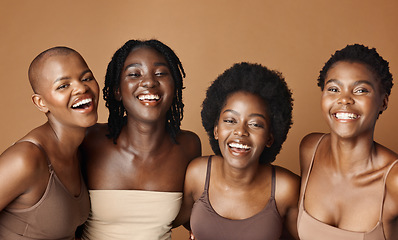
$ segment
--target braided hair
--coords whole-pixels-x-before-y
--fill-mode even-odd
[[[123,126],[127,123],[127,119],[126,115],[127,113],[122,101],[116,99],[115,94],[120,86],[120,78],[124,63],[129,54],[134,50],[141,47],[149,47],[159,52],[166,60],[173,79],[174,80],[175,90],[172,104],[166,115],[167,122],[166,125],[166,129],[170,135],[174,142],[176,142],[176,137],[180,130],[181,122],[183,118],[183,111],[184,105],[182,101],[183,79],[185,76],[185,72],[179,59],[172,49],[158,40],[153,39],[144,41],[138,40],[129,40],[120,48],[116,51],[108,65],[105,80],[105,85],[103,89],[103,96],[106,103],[105,106],[109,109],[108,126],[108,138],[112,138],[115,144]]]

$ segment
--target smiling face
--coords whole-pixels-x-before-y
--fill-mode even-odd
[[[46,113],[49,119],[69,126],[88,127],[96,123],[97,119],[97,110],[99,91],[98,85],[90,69],[80,55],[73,52],[58,54],[50,54],[42,59],[36,66],[34,78],[36,78],[37,83],[36,92],[32,97],[35,104],[40,110]]]
[[[218,140],[221,153],[227,163],[236,168],[244,168],[252,164],[259,164],[259,158],[265,147],[268,147],[272,145],[273,139],[269,129],[270,121],[267,112],[267,105],[259,96],[245,92],[235,92],[228,97],[224,106],[221,110],[218,122],[214,129],[215,138]]]
[[[340,61],[335,63],[328,71],[325,80],[325,86],[322,94],[321,105],[324,116],[333,133],[335,133],[341,137],[354,137],[364,133],[373,135],[375,124],[380,111],[386,110],[388,100],[387,95],[383,93],[379,81],[374,73],[365,65],[361,63]]]
[[[116,98],[122,101],[129,117],[143,121],[155,122],[158,121],[165,121],[167,112],[169,109],[172,103],[174,95],[174,81],[171,74],[166,60],[159,52],[149,47],[140,47],[131,51],[131,52],[126,59],[121,73],[120,82],[120,88],[116,93]]]

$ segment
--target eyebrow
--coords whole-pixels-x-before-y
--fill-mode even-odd
[[[125,71],[129,68],[132,67],[139,67],[143,65],[140,63],[133,63],[128,65],[124,68],[124,72]],[[164,66],[168,68],[168,64],[163,62],[156,62],[155,61],[154,66]]]
[[[263,120],[267,120],[267,118],[262,114],[256,113],[252,113],[248,116],[251,117],[259,117],[265,119]],[[230,112],[236,115],[240,115],[240,113],[238,113],[238,112],[231,109],[225,109],[227,110],[223,111],[223,113]]]
[[[67,76],[63,76],[58,78],[52,83],[56,83],[63,80],[68,80],[72,77]],[[84,76],[85,74],[90,73],[92,74],[92,71],[89,69],[87,69],[81,73],[79,77],[80,77],[80,78]]]
[[[354,82],[354,86],[360,85],[361,84],[365,84],[370,85],[374,90],[375,88],[375,87],[373,83],[367,80],[359,80]],[[341,86],[342,85],[343,85],[341,81],[336,79],[332,79],[328,80],[325,84],[326,85],[330,83],[335,83]]]

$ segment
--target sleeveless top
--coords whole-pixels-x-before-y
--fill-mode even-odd
[[[263,210],[253,216],[246,219],[238,220],[227,219],[219,215],[213,208],[209,200],[209,185],[211,169],[211,155],[208,161],[206,177],[204,190],[200,198],[194,203],[190,219],[191,229],[195,239],[202,240],[215,240],[226,239],[231,240],[236,239],[265,240],[277,240],[281,236],[283,224],[282,218],[279,214],[276,206],[275,197],[275,170],[272,165],[272,179],[271,196],[267,204]]]
[[[326,134],[319,139],[314,152],[312,158],[306,178],[304,185],[303,192],[300,199],[298,221],[297,220],[298,233],[301,240],[337,240],[335,239],[344,240],[386,240],[383,228],[382,216],[385,194],[385,182],[388,174],[392,168],[398,161],[397,159],[390,165],[383,178],[384,193],[381,197],[381,207],[380,214],[378,222],[375,227],[371,230],[367,232],[358,232],[341,229],[324,223],[318,220],[313,217],[305,210],[304,205],[305,194],[308,181],[313,165],[314,160],[316,151],[321,141]]]
[[[182,192],[165,192],[138,190],[89,190],[91,202],[91,210],[89,218],[84,226],[82,239],[87,240],[148,240],[167,240],[171,239],[171,223],[176,217],[180,209],[182,201]]]
[[[75,238],[75,234],[76,228],[84,223],[88,216],[90,207],[88,192],[81,176],[81,191],[78,197],[70,193],[58,178],[49,160],[47,155],[42,146],[35,142],[27,141],[34,144],[43,152],[47,159],[50,175],[46,190],[40,200],[34,205],[26,209],[16,209],[6,208],[0,211],[0,239],[15,240],[32,240],[36,239],[57,240],[70,240]]]

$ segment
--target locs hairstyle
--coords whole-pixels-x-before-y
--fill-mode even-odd
[[[292,124],[292,112],[293,102],[292,95],[281,73],[269,69],[259,64],[243,63],[234,64],[230,69],[228,69],[215,80],[208,89],[206,93],[206,97],[203,102],[201,111],[202,123],[209,137],[210,144],[215,154],[221,155],[221,153],[218,142],[214,137],[214,127],[218,122],[221,109],[225,104],[228,97],[233,93],[241,91],[252,93],[262,98],[266,103],[267,110],[270,120],[270,131],[274,137],[274,141],[271,147],[264,149],[259,160],[261,164],[266,163],[273,162],[280,151],[283,143],[286,139],[289,130]]]
[[[375,48],[370,48],[360,44],[355,44],[351,45],[347,45],[344,49],[338,50],[331,56],[322,69],[318,78],[318,85],[321,89],[323,91],[325,83],[325,79],[328,71],[335,63],[340,61],[353,62],[361,63],[366,65],[376,76],[380,82],[383,91],[389,96],[393,85],[393,78],[390,72],[389,67],[389,62],[383,59],[378,53]]]
[[[122,101],[116,100],[115,95],[120,86],[120,77],[124,63],[131,51],[141,47],[149,47],[156,50],[163,55],[168,64],[168,66],[175,84],[175,90],[172,104],[166,115],[167,122],[166,125],[167,130],[174,141],[176,141],[176,137],[180,130],[181,121],[183,117],[183,111],[184,105],[182,101],[183,77],[185,77],[185,73],[182,64],[177,56],[171,48],[159,41],[153,39],[144,41],[138,40],[129,40],[120,48],[116,51],[108,65],[105,80],[105,86],[103,90],[104,100],[109,111],[108,124],[108,128],[109,132],[107,136],[112,139],[115,144],[123,126],[126,124],[126,115],[127,113]]]

